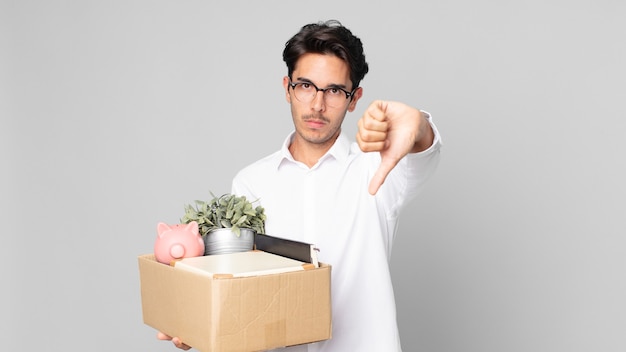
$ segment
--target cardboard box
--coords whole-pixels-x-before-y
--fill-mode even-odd
[[[319,267],[301,271],[238,278],[216,277],[212,278],[157,262],[153,254],[138,256],[139,265],[143,319],[144,323],[171,336],[178,336],[187,344],[200,351],[210,352],[223,351],[262,351],[275,348],[319,341],[331,338],[331,309],[330,286],[331,266],[321,263]]]

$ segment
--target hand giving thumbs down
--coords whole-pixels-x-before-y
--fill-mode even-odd
[[[424,113],[417,109],[399,102],[377,100],[370,104],[361,118],[358,122],[358,129],[356,140],[361,150],[365,152],[380,152],[381,158],[381,164],[370,182],[368,192],[374,196],[390,172],[405,155],[425,150],[433,143],[434,133]]]

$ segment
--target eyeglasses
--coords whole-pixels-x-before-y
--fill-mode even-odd
[[[341,88],[337,87],[319,88],[311,82],[293,82],[289,79],[289,85],[292,89],[297,100],[303,103],[308,103],[314,100],[319,91],[323,92],[323,96],[325,104],[330,107],[340,107],[344,105],[350,97],[352,97],[356,88],[351,93]]]

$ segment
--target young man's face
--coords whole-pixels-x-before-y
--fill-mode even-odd
[[[293,88],[289,86],[290,81],[289,77],[285,77],[282,82],[285,89],[287,102],[291,105],[292,116],[296,132],[296,143],[314,144],[320,146],[331,146],[340,132],[342,122],[347,112],[355,110],[356,104],[362,93],[361,87],[356,90],[353,97],[342,100],[331,102],[321,90],[314,94],[314,98],[307,102],[297,98]],[[309,89],[315,90],[313,85],[321,89],[332,87],[339,88],[349,92],[353,90],[348,66],[345,62],[333,55],[317,54],[308,53],[300,57],[295,66],[292,76],[291,82],[296,83],[306,82]],[[339,92],[345,98],[345,93]]]

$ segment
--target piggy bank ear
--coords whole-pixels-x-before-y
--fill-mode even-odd
[[[192,222],[188,223],[185,229],[185,230],[189,231],[194,235],[199,235],[199,226],[197,222],[195,221],[190,221]]]
[[[161,222],[157,224],[157,233],[158,237],[160,237],[167,231],[171,230],[171,228],[168,224]]]

